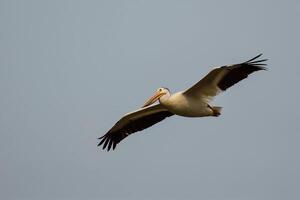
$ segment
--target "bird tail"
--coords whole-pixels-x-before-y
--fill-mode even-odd
[[[214,106],[216,107],[212,107],[213,112],[213,116],[217,116],[216,117],[220,115],[221,113],[222,107]]]

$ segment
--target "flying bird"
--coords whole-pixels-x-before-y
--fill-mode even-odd
[[[248,77],[248,75],[256,71],[266,70],[266,64],[264,63],[268,59],[258,59],[262,54],[259,55],[243,63],[228,65],[216,68],[210,71],[207,75],[194,85],[187,90],[171,94],[169,89],[164,87],[158,88],[154,95],[139,109],[129,113],[122,117],[106,134],[99,138],[101,140],[98,146],[103,145],[102,149],[107,149],[108,152],[111,148],[114,150],[119,142],[131,134],[145,129],[171,116],[176,115],[187,117],[202,117],[209,116],[218,117],[221,113],[222,107],[216,106],[210,104],[215,96],[229,88],[240,81]],[[160,102],[157,104],[153,105],[156,101]]]

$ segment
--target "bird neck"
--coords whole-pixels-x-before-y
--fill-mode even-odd
[[[162,104],[166,104],[169,99],[171,95],[169,92],[159,98],[159,102]]]

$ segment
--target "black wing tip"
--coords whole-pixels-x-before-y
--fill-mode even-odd
[[[245,63],[258,63],[267,61],[269,59],[266,59],[256,60],[261,57],[263,54],[261,54],[263,53],[259,54],[256,56],[246,61]]]
[[[106,150],[104,149],[108,150],[106,151],[115,150],[117,144],[113,139],[108,137],[105,134],[104,136],[97,138],[102,140],[98,143],[97,147],[101,147],[99,146],[103,145],[102,148],[102,150]]]
[[[264,66],[267,66],[267,64],[263,62],[269,61],[267,60],[269,59],[264,59],[256,60],[263,55],[262,53],[258,55],[243,63],[249,65],[256,68],[255,72],[256,71],[263,70],[268,70],[268,68]]]
[[[248,75],[254,72],[262,70],[268,70],[265,66],[268,64],[264,63],[268,59],[257,59],[263,55],[264,54],[259,54],[251,59],[241,63],[228,66],[228,68],[226,68],[230,71],[219,81],[218,86],[222,91],[224,91],[228,88],[234,85],[240,81],[248,77]]]
[[[251,62],[255,60],[263,55],[263,53],[261,53],[256,56],[252,58],[245,62],[246,63]]]

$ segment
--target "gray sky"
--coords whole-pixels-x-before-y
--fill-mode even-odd
[[[130,200],[151,199],[264,200],[299,199],[300,176],[299,117],[299,91],[300,1],[295,1],[93,1],[26,1],[0,0],[0,137],[0,199],[16,199],[88,199]],[[264,53],[264,58],[268,58],[269,71],[256,73],[217,98],[215,104],[225,107],[220,118],[205,118],[191,119],[174,117],[130,137],[119,144],[116,151],[107,153],[97,148],[97,137],[103,135],[124,113],[137,109],[159,86],[166,86],[174,92],[188,88],[206,74],[212,67],[244,61],[260,53]]]

